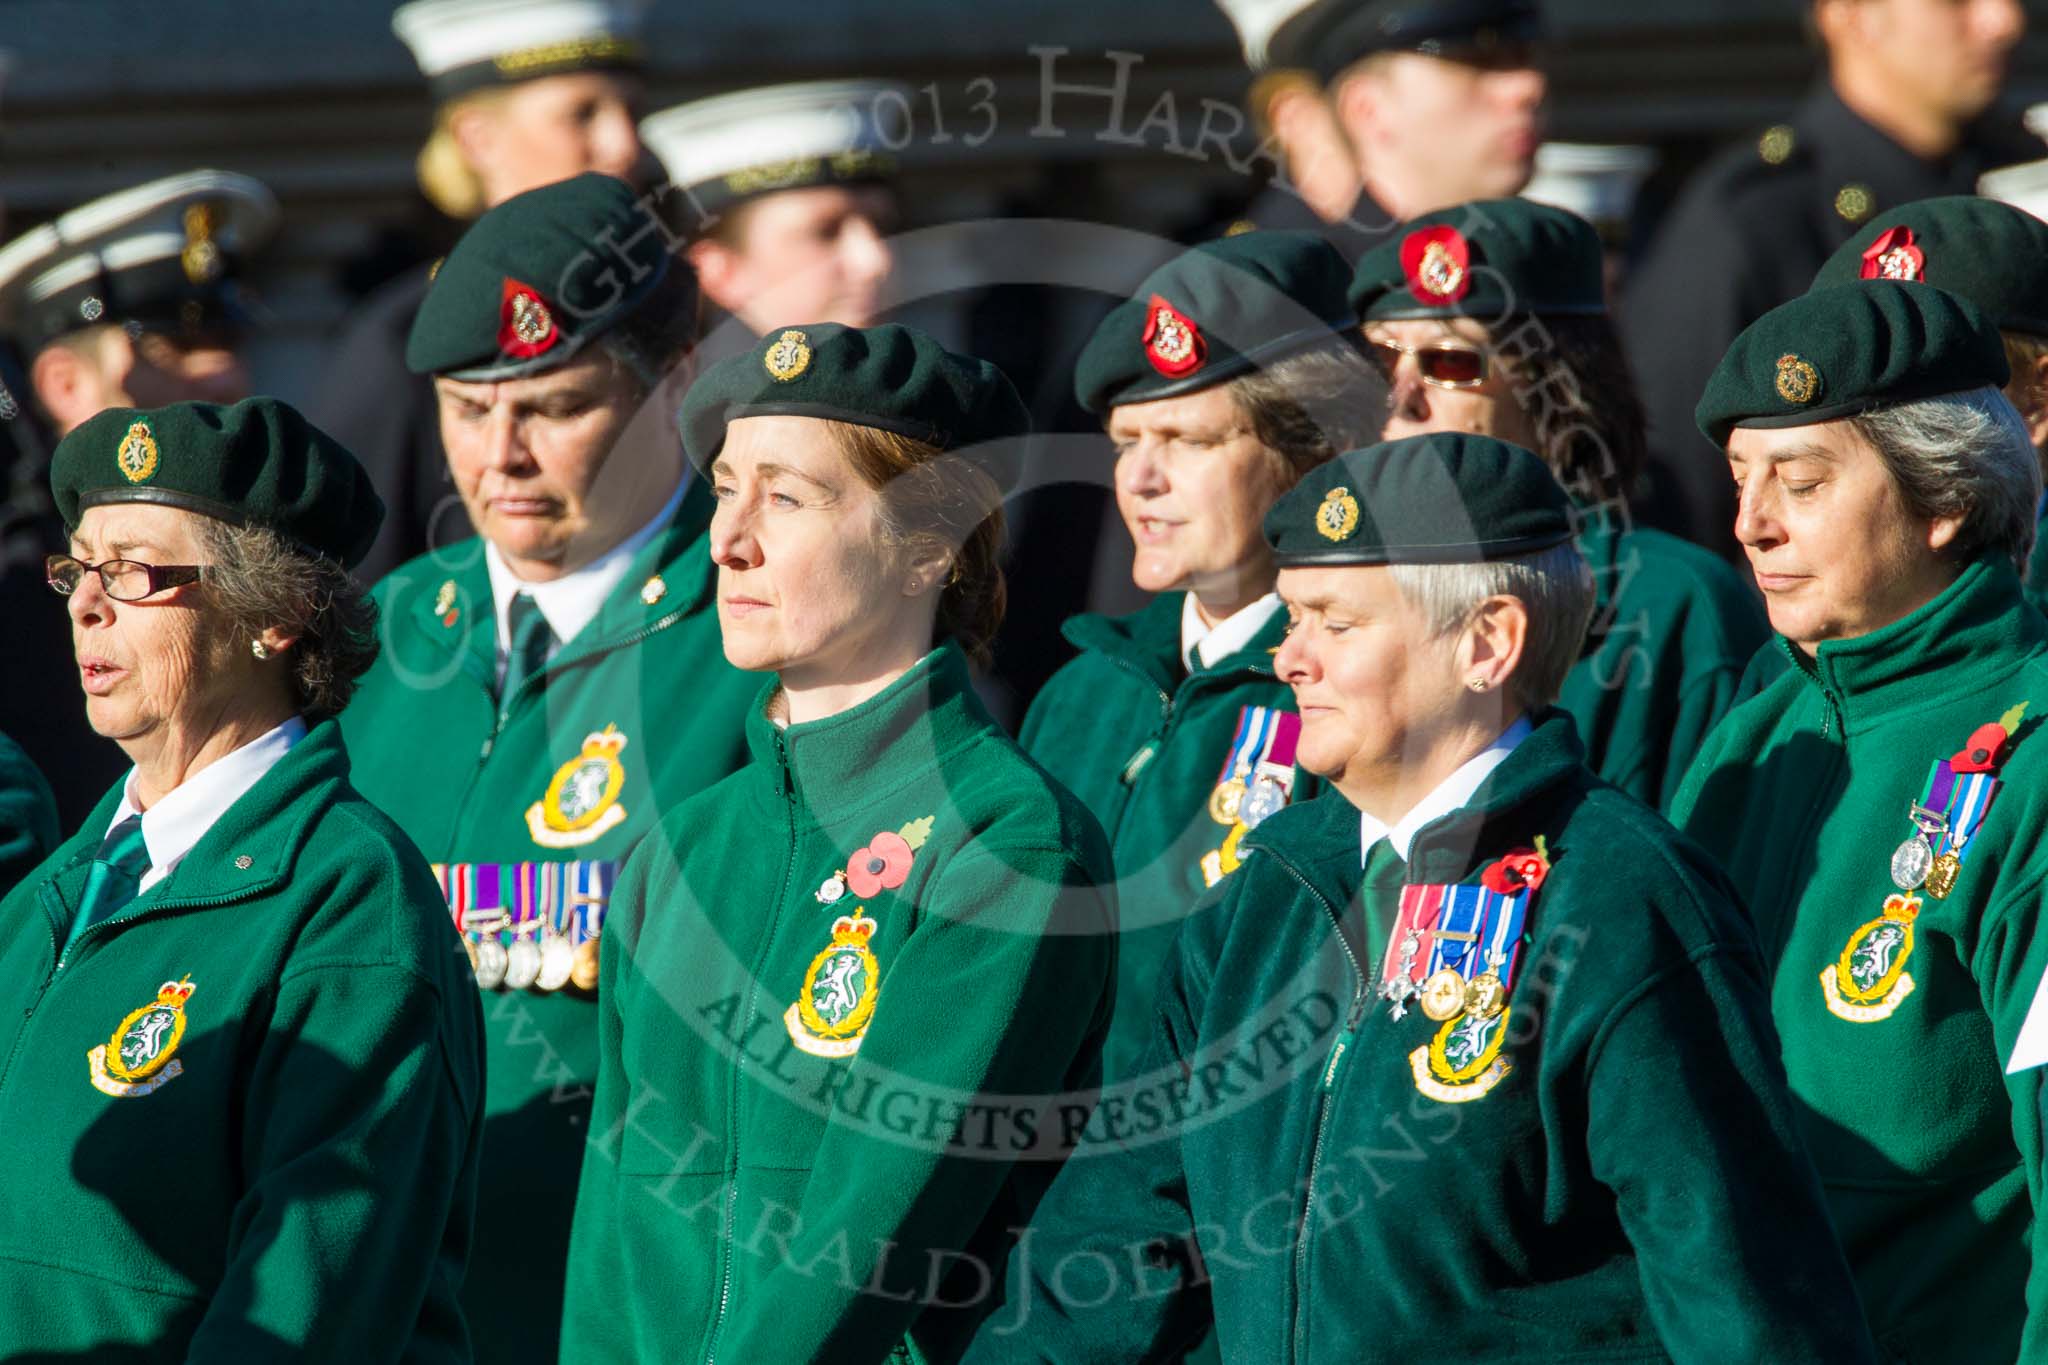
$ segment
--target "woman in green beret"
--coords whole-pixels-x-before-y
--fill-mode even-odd
[[[1332,789],[1276,814],[1247,835],[1245,864],[1190,917],[1158,987],[1150,1067],[1169,1079],[1096,1115],[1012,1261],[1007,1310],[983,1324],[970,1361],[1167,1361],[1212,1322],[1224,1361],[1611,1360],[1862,1362],[1873,1357],[1776,1060],[1760,963],[1731,887],[1714,865],[1647,808],[1588,771],[1572,720],[1553,705],[1593,607],[1594,586],[1573,538],[1572,505],[1536,455],[1487,437],[1434,434],[1342,454],[1279,500],[1266,524],[1291,629],[1275,660],[1303,715],[1299,760]]]
[[[1602,245],[1594,226],[1566,211],[1519,199],[1472,202],[1417,218],[1361,259],[1350,292],[1373,356],[1393,384],[1388,440],[1442,430],[1490,434],[1538,452],[1575,501],[1576,542],[1591,567],[1598,595],[1585,655],[1566,677],[1557,704],[1576,720],[1591,769],[1650,805],[1668,807],[1692,754],[1734,702],[1745,667],[1769,636],[1761,612],[1739,575],[1717,556],[1664,533],[1633,526],[1629,503],[1647,463],[1644,410],[1605,304]]]
[[[2041,908],[2048,879],[2048,752],[2036,732],[2048,695],[2048,624],[2023,600],[2018,572],[2032,541],[2041,479],[2023,422],[1999,389],[2009,374],[1994,322],[1963,299],[1921,284],[1876,282],[1820,288],[1765,315],[1731,346],[1699,406],[1700,429],[1725,450],[1740,502],[1735,529],[1764,595],[1786,667],[1711,736],[1680,790],[1673,818],[1730,869],[1750,908],[1771,975],[1773,1012],[1800,1118],[1876,1339],[1894,1359],[1981,1362],[2048,1359],[2048,1227],[2042,1217],[2048,949]]]
[[[725,654],[737,666],[772,674],[746,724],[753,764],[672,810],[631,857],[614,894],[599,992],[601,1063],[572,1244],[562,1354],[570,1360],[870,1361],[950,1359],[986,1313],[1007,1252],[1087,1112],[1086,1098],[1064,1099],[1094,1082],[1111,1000],[1114,947],[1105,842],[1088,812],[1004,737],[973,696],[967,663],[983,654],[1002,613],[1000,494],[1012,479],[1029,422],[1011,384],[990,364],[950,353],[911,329],[784,328],[702,376],[681,411],[687,450],[720,499],[710,536]]]
[[[70,554],[51,556],[48,578],[68,607],[88,717],[134,764],[76,834],[0,903],[0,1132],[6,1133],[11,1175],[0,1195],[0,1358],[383,1361],[468,1359],[469,1342],[455,1298],[468,1250],[482,1090],[479,1001],[430,872],[411,843],[352,789],[336,719],[376,652],[375,611],[348,572],[373,537],[383,510],[354,459],[285,404],[256,400],[101,412],[66,437],[53,456],[52,491],[71,533]]]
[[[1299,720],[1272,663],[1284,629],[1271,558],[1258,528],[1273,502],[1304,473],[1378,430],[1381,393],[1358,353],[1345,292],[1350,269],[1334,246],[1309,232],[1247,232],[1189,250],[1152,274],[1102,321],[1076,364],[1076,399],[1101,418],[1115,452],[1113,491],[1134,547],[1132,580],[1156,599],[1128,616],[1077,615],[1062,630],[1079,652],[1048,681],[1024,719],[1018,738],[1030,755],[1086,803],[1110,838],[1118,876],[1118,1008],[1104,1056],[1108,1079],[1122,1080],[1147,1046],[1151,992],[1180,921],[1200,895],[1236,868],[1238,841],[1258,821],[1313,788],[1293,763]]]

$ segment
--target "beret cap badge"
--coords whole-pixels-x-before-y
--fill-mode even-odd
[[[1206,342],[1196,324],[1159,294],[1150,297],[1143,339],[1148,359],[1156,370],[1170,378],[1178,378],[1192,373],[1204,363],[1207,350]]]
[[[1356,531],[1360,515],[1359,504],[1346,487],[1338,486],[1330,489],[1316,509],[1315,524],[1317,531],[1328,540],[1338,543],[1347,539]]]
[[[1439,305],[1462,300],[1472,288],[1470,244],[1457,229],[1448,225],[1438,225],[1410,233],[1401,245],[1401,263],[1415,297],[1425,305]]]
[[[1788,353],[1779,357],[1776,366],[1775,388],[1779,396],[1789,403],[1800,405],[1810,404],[1819,397],[1821,385],[1819,373],[1811,363],[1794,354]]]
[[[181,265],[188,281],[195,286],[208,284],[220,278],[225,270],[225,262],[219,247],[214,240],[214,234],[219,224],[220,215],[212,204],[202,203],[187,207],[182,218],[187,242],[180,255]]]
[[[1924,252],[1918,247],[1913,230],[1900,224],[1884,232],[1865,251],[1859,277],[1866,280],[1918,281],[1923,279],[1926,264]]]
[[[777,382],[788,382],[802,375],[811,366],[812,354],[805,332],[799,329],[784,330],[763,356],[763,364],[767,373]]]
[[[551,311],[535,289],[508,277],[503,286],[499,343],[501,351],[508,356],[524,359],[542,354],[556,344],[561,335]]]
[[[148,423],[136,422],[129,426],[116,451],[116,462],[123,476],[132,484],[141,484],[152,478],[157,471],[160,461],[158,448]]]

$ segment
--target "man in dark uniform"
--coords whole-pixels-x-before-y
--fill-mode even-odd
[[[0,474],[0,616],[7,638],[7,667],[0,669],[0,726],[53,781],[62,828],[73,827],[121,771],[122,755],[92,733],[76,703],[78,682],[67,621],[48,611],[44,556],[65,548],[63,532],[48,494],[48,459],[57,439],[109,406],[162,406],[180,400],[234,401],[247,395],[250,380],[238,347],[251,313],[242,286],[243,267],[275,231],[279,209],[269,189],[245,175],[197,169],[127,188],[77,207],[0,247]]]
[[[595,169],[627,179],[642,173],[644,153],[638,137],[641,0],[417,0],[394,13],[392,26],[413,53],[437,105],[435,128],[417,162],[420,187],[438,210],[465,221],[524,191]],[[419,265],[376,289],[344,323],[307,414],[349,448],[365,465],[389,512],[375,544],[357,572],[370,583],[423,552],[468,538],[473,531],[448,476],[433,387],[404,366],[405,344],[434,268]]]
[[[1821,263],[1874,215],[1912,200],[1971,191],[1984,170],[2041,155],[2040,143],[1989,114],[2026,21],[2018,0],[1813,0],[1810,21],[1826,56],[1827,76],[1785,122],[1717,157],[1688,185],[1631,281],[1620,320],[1650,416],[1651,481],[1640,519],[1732,557],[1734,506],[1724,459],[1698,435],[1692,416],[1705,382],[1736,334],[1772,307],[1804,292]]]
[[[1353,261],[1402,221],[1457,203],[1515,194],[1531,176],[1546,85],[1535,47],[1544,32],[1538,0],[1315,0],[1281,21],[1263,47],[1264,72],[1252,95],[1265,94],[1290,175],[1271,185],[1248,208],[1245,220],[1251,227],[1319,230]],[[1348,212],[1328,206],[1326,187],[1306,196],[1292,181],[1295,159],[1312,156],[1321,139],[1313,120],[1296,111],[1294,137],[1284,135],[1272,92],[1284,88],[1277,72],[1308,71],[1320,86],[1338,136],[1352,151],[1358,188]],[[1248,41],[1246,50],[1255,71],[1262,65]]]

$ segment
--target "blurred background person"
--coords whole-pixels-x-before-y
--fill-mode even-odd
[[[1746,665],[1769,636],[1764,616],[1733,567],[1703,549],[1633,524],[1628,495],[1645,461],[1644,412],[1605,302],[1602,243],[1591,223],[1562,210],[1517,199],[1475,202],[1422,217],[1361,260],[1350,294],[1372,352],[1394,386],[1386,439],[1450,430],[1495,436],[1539,453],[1573,500],[1579,549],[1591,567],[1597,595],[1585,654],[1565,678],[1557,704],[1575,718],[1590,769],[1654,808],[1668,807],[1693,753],[1735,700]]]
[[[1735,502],[1722,455],[1699,438],[1692,414],[1708,377],[1737,333],[1769,309],[1803,292],[1822,262],[1875,214],[1927,196],[1973,192],[1979,176],[1993,167],[2040,157],[2042,145],[1994,108],[2027,20],[2019,0],[1810,0],[1809,31],[1824,53],[1825,75],[1786,122],[1720,154],[1685,189],[1631,277],[1620,318],[1649,415],[1651,477],[1641,512],[1646,523],[1736,558]]]
[[[915,135],[907,120],[912,92],[891,82],[835,80],[741,90],[664,110],[643,120],[639,133],[669,174],[668,211],[689,242],[686,252],[708,310],[702,330],[709,337],[724,316],[736,319],[747,335],[721,339],[723,351],[742,350],[773,328],[827,322],[862,328],[875,322],[886,303],[893,258],[888,241],[900,218],[895,152]]]
[[[696,319],[692,282],[641,198],[615,178],[589,173],[519,194],[480,217],[444,261],[415,318],[406,363],[436,387],[453,485],[478,534],[395,569],[377,588],[386,649],[346,719],[358,787],[397,821],[436,865],[486,996],[487,1100],[475,1254],[463,1294],[481,1360],[553,1360],[570,1223],[597,1065],[597,973],[613,875],[660,815],[744,762],[742,723],[758,683],[725,663],[719,640],[708,537],[714,503],[709,485],[688,473],[673,416],[692,371],[685,358]]]
[[[158,406],[180,400],[231,402],[246,396],[251,380],[241,352],[260,320],[246,277],[277,229],[280,207],[269,189],[251,177],[215,170],[197,170],[150,181],[73,208],[0,247],[0,330],[10,357],[0,364],[0,417],[15,455],[5,498],[6,558],[0,578],[0,612],[8,642],[8,665],[0,670],[0,731],[15,737],[51,782],[65,828],[83,816],[123,768],[120,753],[93,736],[76,704],[70,635],[64,619],[45,610],[42,558],[63,548],[65,532],[48,495],[48,454],[57,439],[108,406]]]
[[[17,1169],[0,1196],[0,1355],[12,1360],[470,1360],[457,1291],[471,1244],[483,1087],[479,1006],[428,868],[408,838],[350,786],[350,756],[336,722],[378,649],[375,606],[349,570],[370,542],[382,509],[358,463],[285,403],[261,399],[106,410],[75,428],[55,450],[51,490],[71,538],[46,569],[76,639],[77,706],[131,763],[67,842],[0,903],[7,1087],[0,1114]],[[110,1293],[105,1254],[117,1248],[125,1292]]]
[[[1332,239],[1354,260],[1397,223],[1453,203],[1516,193],[1529,181],[1541,135],[1547,80],[1539,61],[1544,19],[1536,0],[1321,0],[1283,21],[1267,42],[1266,59],[1276,68],[1309,70],[1320,81],[1339,136],[1354,154],[1360,193],[1348,207],[1337,211]],[[1305,156],[1327,155],[1328,140],[1310,109],[1298,107],[1288,113],[1301,129],[1295,144]],[[1317,197],[1332,202],[1342,191],[1333,175]],[[1268,226],[1255,209],[1247,218],[1253,226]]]
[[[446,217],[464,223],[518,193],[592,170],[645,183],[650,172],[638,134],[644,58],[639,34],[647,0],[417,0],[396,10],[391,25],[412,52],[437,104],[432,133],[416,159],[419,188]],[[372,292],[342,325],[307,412],[360,457],[389,508],[384,527],[361,571],[373,583],[405,560],[473,534],[447,476],[432,385],[407,371],[403,358],[407,337],[435,266],[415,266]]]

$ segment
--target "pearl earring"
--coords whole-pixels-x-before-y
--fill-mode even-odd
[[[260,640],[252,640],[252,655],[259,660],[266,660],[270,655],[270,649]]]
[[[1476,677],[1469,680],[1467,685],[1472,692],[1479,693],[1487,692],[1489,684],[1484,678]]]

